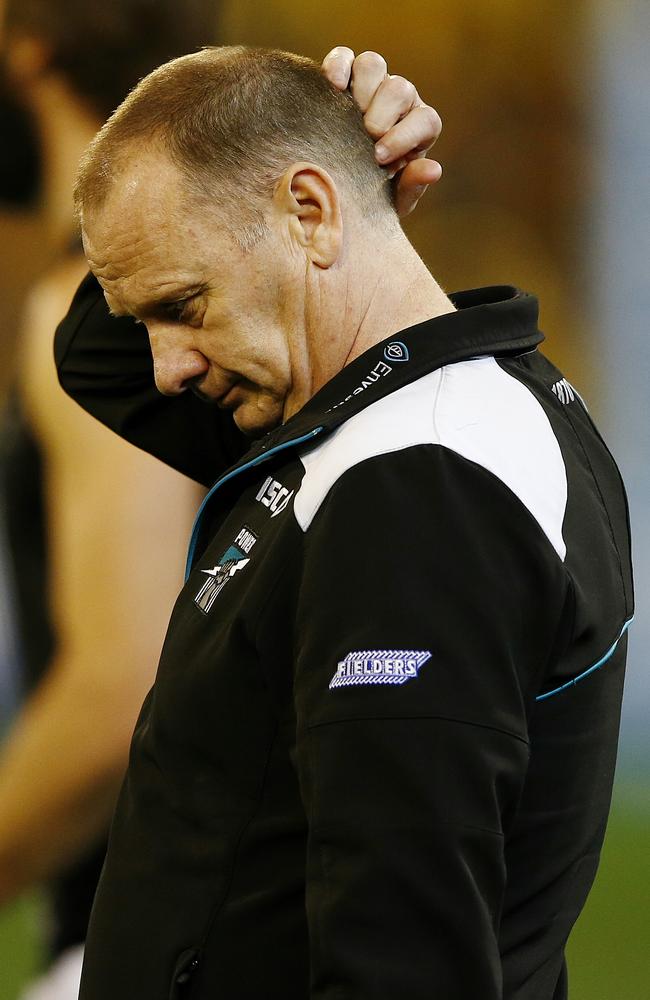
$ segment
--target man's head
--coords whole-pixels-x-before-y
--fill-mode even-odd
[[[151,339],[158,387],[172,394],[190,387],[234,410],[239,427],[254,434],[281,421],[344,363],[346,356],[321,359],[318,374],[304,338],[305,310],[328,309],[326,289],[333,294],[336,280],[323,281],[349,262],[352,236],[360,229],[388,232],[397,225],[387,177],[375,162],[373,146],[351,97],[334,90],[311,60],[281,52],[232,47],[208,50],[167,63],[143,80],[100,131],[83,162],[75,193],[87,256],[114,312],[132,314],[146,323]]]

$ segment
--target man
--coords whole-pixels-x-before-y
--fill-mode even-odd
[[[91,282],[85,282],[58,333],[56,351],[62,385],[84,406],[124,436],[211,487],[193,530],[186,584],[173,612],[156,680],[139,719],[91,923],[81,998],[275,998],[561,1000],[568,995],[563,947],[593,880],[609,805],[632,591],[625,499],[618,473],[575,390],[540,353],[535,298],[507,287],[446,296],[400,232],[390,194],[351,98],[332,89],[311,62],[285,53],[226,47],[167,63],[143,81],[93,141],[80,174],[76,191],[87,259],[118,322],[110,320]],[[133,318],[147,329],[159,397],[154,394],[150,359]]]

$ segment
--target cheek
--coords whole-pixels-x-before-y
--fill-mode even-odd
[[[238,373],[252,382],[275,392],[287,391],[291,382],[291,368],[287,334],[275,304],[268,300],[268,290],[262,299],[262,292],[253,284],[246,289],[245,297],[242,289],[236,289],[228,302],[208,304],[203,320],[203,326],[196,338],[196,347],[214,364],[224,369]]]
[[[242,329],[233,332],[233,337],[228,352],[232,363],[237,365],[237,369],[252,381],[264,387],[277,391],[289,386],[291,375],[289,351],[284,331],[276,325],[264,321],[260,318],[251,317],[251,321]]]

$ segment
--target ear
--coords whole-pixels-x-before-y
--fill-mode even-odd
[[[315,265],[322,268],[329,268],[338,260],[342,244],[343,228],[339,195],[334,181],[324,169],[311,163],[299,162],[287,169],[278,183],[274,193],[274,206],[283,217],[290,238],[296,247],[300,248]]]

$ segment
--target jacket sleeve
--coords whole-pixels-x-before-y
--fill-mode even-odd
[[[421,446],[368,460],[344,473],[327,496],[305,534],[296,634],[297,768],[309,826],[307,893],[314,997],[335,1000],[429,1000],[434,996],[452,1000],[497,1000],[502,994],[498,932],[506,876],[504,843],[520,797],[528,761],[527,716],[552,649],[564,629],[567,588],[563,565],[536,521],[502,483],[485,470],[441,447]]]
[[[68,313],[59,325],[55,337],[55,358],[60,382],[66,392],[87,411],[127,440],[204,485],[210,486],[221,472],[235,462],[247,448],[245,440],[236,427],[231,416],[203,402],[194,393],[186,392],[177,397],[164,397],[155,387],[151,353],[145,328],[129,318],[116,319],[110,316],[101,288],[90,273],[79,287]]]

